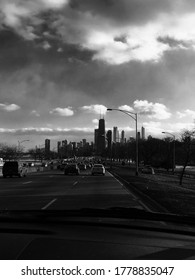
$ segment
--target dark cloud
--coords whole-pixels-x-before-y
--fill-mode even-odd
[[[27,42],[22,38],[11,30],[7,29],[5,29],[0,31],[0,68],[2,72],[11,71],[11,72],[17,69],[23,68],[31,63],[31,59],[32,43]]]
[[[117,42],[121,42],[125,44],[127,43],[127,39],[126,35],[120,35],[122,36],[117,36],[113,39]]]
[[[70,5],[74,9],[78,10],[82,12],[91,12],[94,16],[98,16],[102,17],[106,20],[116,22],[120,25],[127,23],[137,23],[135,24],[147,22],[156,17],[160,13],[168,13],[174,7],[173,3],[174,1],[165,0],[161,1],[151,0],[130,0],[132,1],[126,0],[96,0],[72,0]]]
[[[158,37],[158,41],[168,45],[172,48],[176,47],[185,48],[191,48],[193,43],[192,41],[177,40],[177,39],[169,37],[170,36],[165,36],[167,37]]]

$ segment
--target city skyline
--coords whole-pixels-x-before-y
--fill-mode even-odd
[[[17,145],[18,141],[29,139],[25,144],[26,148],[44,144],[45,139],[51,139],[52,143],[64,138],[76,140],[86,138],[93,140],[94,132],[98,124],[99,117],[104,115],[106,126],[110,130],[116,125],[120,131],[124,130],[126,135],[135,136],[135,126],[134,121],[118,112],[107,113],[107,108],[115,108],[138,113],[138,131],[143,125],[148,133],[156,137],[163,138],[162,133],[165,129],[179,137],[182,130],[194,128],[195,110],[194,82],[195,64],[195,33],[192,28],[195,22],[195,5],[189,0],[157,1],[151,0],[138,2],[126,0],[118,1],[114,0],[110,1],[36,0],[1,0],[0,5],[1,14],[0,21],[0,75],[0,142]]]
[[[112,142],[115,143],[119,143],[123,144],[131,140],[131,139],[135,139],[136,135],[133,136],[133,135],[126,138],[126,135],[124,130],[119,131],[117,126],[112,128],[113,129],[107,128],[105,126],[105,119],[99,119],[99,127],[96,129],[94,129],[93,142],[89,139],[80,139],[77,141],[72,140],[74,139],[68,141],[67,139],[62,140],[53,143],[51,150],[52,150],[56,149],[59,154],[60,149],[71,144],[76,148],[77,147],[82,147],[86,145],[94,145],[94,149],[96,152],[101,154],[107,146],[108,147]],[[146,138],[146,132],[144,127],[142,126],[140,131],[138,131],[138,135],[140,135],[139,139],[145,140]],[[45,139],[45,145],[43,149],[47,149],[48,144],[48,140],[49,140],[49,146],[51,145],[51,141],[50,139]],[[116,139],[114,133],[115,129],[118,136],[117,135]]]

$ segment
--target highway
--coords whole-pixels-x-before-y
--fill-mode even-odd
[[[89,171],[84,171],[78,176],[70,175],[68,176],[64,175],[62,171],[56,170],[51,170],[49,171],[28,174],[28,177],[19,178],[15,177],[11,178],[6,178],[0,177],[0,210],[64,210],[69,209],[92,208],[126,207],[134,207],[148,210],[146,205],[120,182],[108,172],[106,172],[105,176],[91,176]]]

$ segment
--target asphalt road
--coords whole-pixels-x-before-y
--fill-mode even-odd
[[[71,175],[65,176],[62,171],[54,170],[50,171],[30,174],[26,177],[22,178],[12,177],[14,178],[0,178],[0,210],[60,210],[68,209],[93,208],[124,207],[135,207],[141,209],[148,209],[146,205],[129,190],[128,190],[116,179],[107,171],[105,176],[91,176],[89,171],[84,171],[78,176]]]

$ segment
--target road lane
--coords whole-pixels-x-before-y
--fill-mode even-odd
[[[120,207],[134,207],[143,209],[144,205],[140,203],[138,199],[110,174],[107,171],[105,176],[90,176],[90,173],[85,171],[79,176],[66,176],[60,171],[54,171],[41,173],[36,175],[32,174],[27,177],[29,178],[9,178],[0,180],[0,209],[19,210],[29,210],[40,209],[45,210],[49,209],[54,210],[74,209],[87,208],[97,208]]]
[[[79,181],[77,185],[66,194],[68,195],[60,196],[57,203],[51,205],[50,209],[54,210],[55,209],[73,209],[77,208],[78,209],[87,207],[90,208],[98,208],[121,207],[135,207],[141,209],[145,208],[138,201],[138,199],[124,188],[113,176],[108,173],[107,172],[106,176],[86,176]]]

